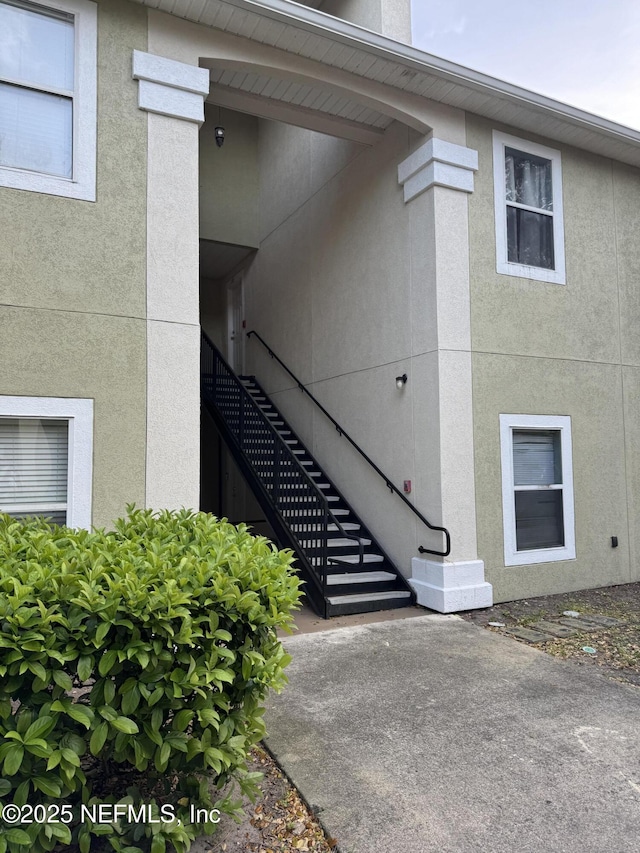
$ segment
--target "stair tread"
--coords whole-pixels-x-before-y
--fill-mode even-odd
[[[382,571],[371,571],[373,572],[351,573],[329,575],[327,578],[327,585],[357,584],[364,583],[374,583],[378,582],[391,581],[395,579],[396,575],[390,572]]]
[[[380,548],[353,511],[336,492],[335,487],[293,430],[289,428],[283,416],[254,376],[240,376],[241,384],[253,403],[250,414],[245,417],[245,425],[253,448],[248,460],[267,489],[275,485],[272,448],[274,430],[282,443],[279,455],[282,461],[278,480],[281,490],[277,503],[280,514],[307,555],[311,570],[315,573],[322,572],[326,578],[325,612],[331,614],[364,612],[406,606],[413,600],[412,595],[385,555],[376,552]],[[242,415],[244,392],[238,393],[230,380],[228,390],[219,409],[234,429]],[[364,546],[369,553],[359,553]],[[318,492],[311,488],[308,477]],[[327,502],[330,515],[326,515]]]
[[[284,501],[293,503],[298,502],[306,503],[310,501],[315,499],[308,495],[297,495],[290,493],[288,493],[279,498],[280,501]],[[323,497],[329,502],[335,502],[341,499],[337,496],[328,496],[324,495]]]
[[[302,521],[293,523],[291,526],[294,532],[305,533],[310,533],[319,532],[324,530],[324,526],[318,523],[312,518],[307,522]],[[341,524],[344,531],[356,531],[361,529],[361,524],[346,522]],[[340,528],[335,524],[331,523],[327,525],[327,533],[340,533]],[[336,514],[335,509],[332,514]]]
[[[333,556],[331,557],[331,561],[335,563],[339,563],[358,564],[360,561],[358,553],[353,555]],[[363,554],[363,563],[373,563],[384,562],[384,557],[377,554]]]
[[[328,596],[327,601],[333,605],[354,603],[372,601],[380,601],[394,599],[408,599],[411,595],[410,591],[400,590],[395,591],[364,593],[349,594],[334,596]]]

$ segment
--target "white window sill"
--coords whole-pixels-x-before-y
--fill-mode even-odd
[[[89,179],[84,181],[80,180],[76,181],[61,177],[6,167],[0,167],[0,186],[9,188],[94,202],[96,198],[95,178],[93,174]]]
[[[526,551],[520,551],[509,554],[505,554],[505,566],[509,566],[530,565],[542,563],[567,561],[576,559],[576,553],[575,548],[567,547],[542,549]]]
[[[566,278],[564,270],[548,270],[542,268],[506,262],[497,262],[497,269],[498,274],[506,275],[550,283],[560,284],[562,285],[566,284]]]

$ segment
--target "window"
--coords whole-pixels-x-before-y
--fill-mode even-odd
[[[571,419],[566,416],[500,415],[505,565],[519,565],[575,559],[575,548],[571,434]]]
[[[497,267],[498,273],[563,284],[565,280],[561,163],[560,152],[500,133],[493,132],[495,215],[496,223]]]
[[[96,3],[85,0],[52,0],[46,6],[20,0],[0,0],[0,185],[20,189],[95,201],[96,143],[96,49],[97,27]]]
[[[91,522],[92,457],[93,431],[93,401],[84,399],[0,397],[0,511],[18,518],[35,515],[51,518],[55,523],[78,527],[89,527]]]

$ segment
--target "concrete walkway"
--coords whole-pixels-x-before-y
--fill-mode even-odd
[[[294,660],[288,671],[291,684],[270,702],[266,718],[269,747],[308,803],[321,808],[319,816],[328,832],[338,840],[341,853],[467,853],[637,853],[640,849],[640,689],[611,682],[592,670],[554,659],[544,653],[451,616],[428,616],[297,636],[284,641]]]

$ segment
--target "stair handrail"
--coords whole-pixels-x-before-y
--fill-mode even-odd
[[[201,328],[201,335],[203,339],[222,363],[228,372],[234,379],[241,392],[260,416],[263,422],[272,433],[282,449],[286,451],[290,461],[311,487],[323,504],[326,517],[331,518],[331,523],[335,524],[340,534],[345,538],[356,541],[358,547],[358,565],[364,565],[364,542],[362,537],[352,534],[345,530],[338,518],[331,510],[326,496],[301,463],[296,455],[292,453],[285,441],[261,410],[257,403],[222,355],[220,351],[205,332]],[[326,587],[326,565],[322,573],[323,587]],[[288,521],[282,515],[282,521],[290,528]],[[325,564],[333,560],[327,554]]]
[[[445,540],[445,551],[440,551],[424,548],[421,544],[417,550],[422,554],[426,553],[447,558],[451,551],[451,539],[449,531],[444,527],[431,524],[428,520],[405,496],[391,481],[387,476],[373,461],[306,387],[299,379],[277,355],[256,330],[252,330],[247,333],[247,338],[256,337],[265,348],[271,358],[276,360],[294,381],[299,389],[309,397],[313,402],[331,422],[335,427],[340,437],[344,437],[385,482],[390,491],[398,495],[401,499],[411,510],[430,530],[443,533]]]

